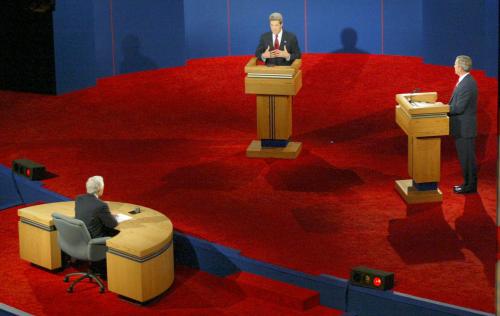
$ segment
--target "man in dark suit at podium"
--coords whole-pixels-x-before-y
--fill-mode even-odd
[[[460,194],[477,192],[477,172],[475,152],[475,138],[477,134],[476,127],[477,102],[478,90],[476,81],[469,72],[472,66],[472,61],[469,56],[461,55],[456,58],[454,66],[455,73],[459,78],[449,103],[450,107],[450,133],[455,139],[458,158],[460,163],[464,180],[464,184],[454,186],[454,192]]]
[[[292,33],[283,30],[283,19],[281,13],[272,13],[269,18],[271,31],[263,34],[261,36],[259,44],[256,50],[256,57],[263,61],[268,65],[291,65],[294,60],[302,57],[296,36]]]

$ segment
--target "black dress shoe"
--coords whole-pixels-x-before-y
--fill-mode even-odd
[[[458,194],[462,194],[473,193],[477,192],[477,191],[476,187],[466,187],[461,186],[454,188],[454,192]]]

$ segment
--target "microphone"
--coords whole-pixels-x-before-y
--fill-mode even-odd
[[[139,207],[134,208],[132,211],[127,212],[130,214],[136,214],[141,213],[141,211]]]
[[[414,88],[414,90],[410,93],[412,94],[408,96],[408,100],[411,104],[413,102],[412,98],[413,94],[418,93],[422,90],[419,88]]]

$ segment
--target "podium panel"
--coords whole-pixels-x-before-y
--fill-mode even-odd
[[[18,222],[19,240],[19,248],[20,258],[50,270],[59,269],[62,265],[61,251],[58,245],[57,238],[57,232],[54,227],[38,225],[36,226],[31,222],[22,219]]]
[[[437,137],[421,138],[410,136],[408,138],[408,173],[417,183],[440,182],[440,175],[441,139]]]
[[[257,95],[257,134],[260,139],[289,139],[292,131],[292,96],[277,96]]]
[[[448,135],[449,133],[449,121],[447,116],[443,117],[438,116],[434,117],[430,116],[424,116],[420,119],[418,114],[410,116],[406,110],[400,106],[396,106],[396,121],[403,130],[408,135],[412,135],[416,137],[426,137]]]
[[[299,69],[295,76],[288,78],[275,78],[245,77],[245,93],[247,94],[278,95],[295,96],[302,87],[302,73]],[[288,67],[286,66],[276,66],[279,67]],[[281,75],[284,77],[286,75]],[[254,75],[257,73],[253,73]],[[257,70],[261,71],[260,69]]]

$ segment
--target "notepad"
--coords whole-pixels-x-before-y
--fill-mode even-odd
[[[128,220],[132,219],[132,217],[124,214],[118,214],[114,215],[114,216],[118,223],[121,223]]]

